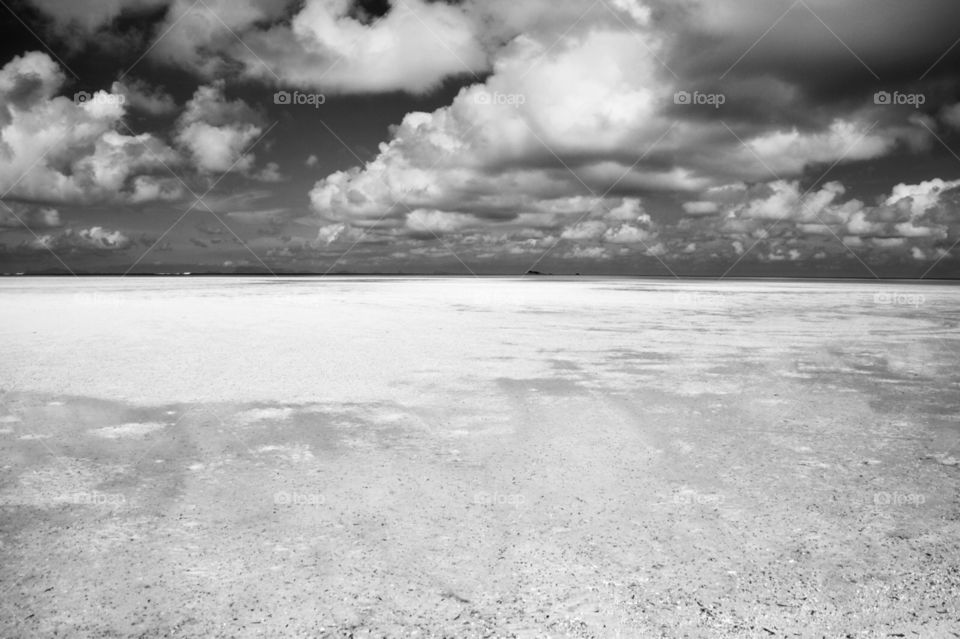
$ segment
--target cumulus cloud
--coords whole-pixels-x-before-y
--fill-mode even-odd
[[[853,104],[801,127],[757,120],[726,123],[693,107],[675,104],[674,95],[681,83],[662,62],[673,50],[663,31],[650,28],[653,13],[641,2],[617,4],[621,17],[612,20],[589,13],[566,34],[531,27],[492,53],[492,73],[485,81],[463,88],[450,104],[429,113],[408,112],[374,159],[359,167],[334,173],[317,182],[310,194],[313,210],[325,220],[358,225],[380,224],[385,228],[401,229],[408,210],[427,210],[451,217],[451,225],[433,224],[446,231],[461,231],[463,215],[496,225],[523,220],[526,226],[559,233],[565,238],[638,244],[647,231],[641,226],[598,225],[592,208],[607,206],[608,192],[636,200],[653,192],[679,192],[702,197],[682,205],[688,217],[713,217],[727,204],[707,192],[731,184],[764,183],[778,176],[780,185],[790,184],[810,166],[877,159],[905,146],[921,150],[931,137],[917,120],[876,120],[876,105]],[[733,223],[745,228],[798,207],[799,191],[775,185],[772,191],[739,210]],[[812,224],[844,191],[827,188],[803,199],[804,222]],[[523,20],[495,2],[488,11],[506,11],[500,23]],[[628,208],[616,212],[624,224],[642,213]],[[587,213],[589,222],[565,227]],[[852,211],[830,212],[850,218]]]
[[[608,242],[620,244],[643,244],[651,239],[651,234],[646,230],[633,225],[624,224],[618,227],[608,229],[604,234],[604,240]]]
[[[124,115],[124,104],[116,95],[101,91],[91,94],[84,103],[56,95],[64,81],[64,75],[57,64],[46,54],[33,52],[15,58],[0,69],[0,190],[8,192],[8,196],[31,200],[58,201],[132,200],[145,198],[142,187],[149,176],[179,162],[179,155],[151,134],[127,135],[117,130]]]
[[[809,247],[807,254],[815,255],[825,247],[845,246],[858,249],[896,250],[917,247],[930,250],[941,240],[960,233],[960,217],[948,199],[960,190],[960,179],[951,182],[936,179],[916,184],[898,184],[875,205],[868,205],[858,199],[846,197],[847,188],[839,182],[828,182],[816,189],[803,192],[798,181],[777,181],[751,186],[712,190],[703,194],[706,202],[712,202],[718,211],[716,215],[696,219],[679,228],[687,239],[692,235],[707,237],[723,236],[733,240],[735,253],[741,254],[745,247],[760,245],[770,248],[761,258],[775,261],[802,259],[804,252],[794,255],[791,251]],[[731,198],[730,193],[739,193],[738,198]]]
[[[957,236],[957,184],[941,180],[899,185],[879,199],[863,202],[857,185],[828,180],[808,193],[800,185],[826,167],[927,151],[938,126],[960,127],[960,105],[930,104],[928,109],[895,109],[872,103],[876,75],[890,77],[917,62],[923,71],[956,39],[949,26],[960,5],[939,0],[918,0],[919,4],[877,7],[868,0],[771,0],[760,5],[750,0],[610,0],[590,7],[576,0],[465,0],[461,2],[389,0],[382,16],[371,15],[352,0],[154,0],[109,0],[81,15],[85,0],[58,11],[50,0],[33,0],[65,30],[96,32],[127,11],[170,6],[148,56],[197,73],[203,83],[176,122],[171,139],[202,175],[215,175],[229,170],[266,183],[284,179],[276,163],[262,164],[247,148],[264,132],[262,117],[242,101],[227,99],[222,77],[328,93],[424,92],[454,75],[476,80],[435,111],[406,113],[367,163],[326,175],[309,192],[318,246],[357,241],[388,244],[404,255],[436,255],[435,235],[476,256],[535,255],[558,245],[556,254],[581,259],[608,259],[639,254],[696,259],[745,253],[759,242],[758,256],[771,262],[823,259],[847,248],[937,256],[945,239]],[[63,79],[33,58],[0,79],[8,109],[0,109],[0,125],[17,129],[2,138],[2,152],[22,167],[33,157],[21,139],[42,140],[47,124],[65,118],[71,152],[53,156],[42,192],[109,194],[134,202],[180,197],[179,186],[134,151],[139,145],[174,164],[178,155],[151,136],[122,136],[115,126],[128,110],[157,116],[173,114],[173,99],[151,86],[131,80],[115,84],[111,92],[127,97],[125,107],[102,102],[51,108]],[[676,102],[677,91],[726,94],[723,107]],[[946,60],[930,70],[931,86],[947,96]],[[0,163],[0,184],[13,181]],[[307,151],[306,167],[322,163]],[[927,25],[904,32],[903,23]],[[26,178],[16,193],[30,193]]]
[[[654,90],[640,86],[628,91],[633,76],[652,71],[650,55],[631,33],[598,32],[586,35],[584,44],[570,45],[557,57],[541,63],[537,74],[526,75],[526,69],[540,56],[548,52],[548,45],[519,37],[508,56],[501,58],[490,81],[464,88],[451,104],[432,113],[409,113],[395,129],[392,141],[382,145],[379,156],[362,168],[334,173],[316,184],[310,199],[319,214],[340,219],[379,217],[392,211],[422,208],[476,215],[483,218],[513,219],[522,214],[549,212],[553,205],[584,195],[584,189],[560,166],[543,168],[544,161],[554,152],[586,153],[616,150],[622,145],[635,145],[658,130],[659,123],[649,124],[643,116],[654,116]],[[609,187],[624,171],[619,174],[584,176],[597,190]],[[590,85],[584,90],[570,91],[578,83]],[[623,65],[608,63],[622,57]]]
[[[116,251],[128,249],[132,244],[132,239],[120,231],[108,229],[98,226],[78,230],[68,229],[56,234],[47,234],[41,235],[28,242],[27,247],[37,250],[47,250],[68,252],[85,250],[104,251]]]
[[[607,225],[603,222],[598,220],[588,220],[590,221],[576,223],[563,230],[561,237],[564,239],[576,241],[591,240],[595,240],[603,236],[608,229]]]
[[[306,0],[288,21],[273,23],[283,15],[289,3],[278,0],[209,0],[204,7],[195,7],[193,2],[177,0],[169,12],[166,27],[170,29],[151,55],[210,76],[238,64],[243,74],[271,83],[336,92],[406,91],[423,93],[447,77],[484,71],[487,67],[487,54],[477,37],[478,26],[462,7],[442,2],[407,0],[391,2],[387,14],[373,21],[353,10],[352,0]],[[243,39],[242,44],[223,25],[227,25]]]
[[[183,148],[201,173],[221,174],[231,171],[247,173],[251,170],[255,161],[255,154],[246,152],[248,148],[262,133],[259,115],[241,99],[229,101],[224,94],[224,81],[218,81],[212,84],[199,87],[187,103],[186,108],[177,121],[175,138],[179,146]]]
[[[407,228],[415,232],[427,234],[446,233],[463,228],[474,220],[473,216],[457,213],[452,214],[436,210],[418,209],[408,213],[405,220]]]

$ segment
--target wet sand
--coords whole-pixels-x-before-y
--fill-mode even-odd
[[[0,330],[4,331],[0,388],[0,636],[179,637],[239,636],[714,637],[960,637],[960,288],[940,285],[562,280],[332,278],[321,280],[162,279],[0,280]]]

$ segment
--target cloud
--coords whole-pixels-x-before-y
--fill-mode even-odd
[[[608,229],[607,225],[603,222],[599,220],[591,220],[583,222],[579,222],[563,230],[561,234],[561,238],[574,241],[596,240],[603,236]]]
[[[67,2],[60,0],[28,0],[31,4],[52,19],[54,28],[61,36],[74,35],[81,41],[90,37],[124,13],[129,12],[140,12],[161,7],[169,4],[171,0],[71,0]]]
[[[734,184],[777,182],[781,185],[741,209],[730,224],[748,230],[797,207],[797,188],[784,188],[811,167],[876,159],[906,148],[922,150],[931,138],[918,120],[879,112],[873,103],[851,102],[789,127],[772,118],[731,118],[730,123],[696,105],[675,104],[674,97],[682,82],[662,62],[673,50],[667,31],[653,28],[655,12],[639,1],[620,6],[619,20],[606,10],[600,15],[589,12],[567,32],[531,27],[492,52],[492,73],[482,82],[463,88],[450,104],[431,112],[408,112],[374,159],[361,166],[333,173],[317,182],[309,195],[314,211],[326,221],[364,226],[377,225],[386,232],[400,233],[408,210],[427,210],[452,217],[449,226],[436,222],[431,227],[459,233],[465,215],[493,228],[514,224],[561,234],[566,238],[636,240],[644,233],[608,224],[599,232],[596,224],[566,225],[588,213],[589,221],[603,216],[593,209],[615,206],[623,198],[638,200],[656,192],[703,196],[682,206],[688,217],[715,217],[727,203],[708,192]],[[844,192],[827,188],[804,200],[805,223],[812,224]],[[524,24],[525,15],[493,2],[487,15],[503,12],[492,26],[509,32],[509,24]],[[635,213],[624,208],[622,223]],[[835,212],[849,218],[850,210]]]
[[[608,242],[620,244],[643,244],[651,239],[651,234],[647,231],[636,226],[630,225],[622,225],[616,228],[610,228],[604,234],[604,240]]]
[[[232,211],[226,214],[232,219],[235,219],[243,223],[252,224],[279,224],[283,220],[289,209],[281,208],[266,209],[237,211]]]
[[[327,245],[340,241],[355,242],[361,238],[362,232],[345,224],[340,223],[321,226],[318,230],[317,237],[317,241]]]
[[[900,131],[878,130],[864,120],[849,120],[837,118],[824,130],[812,132],[801,132],[796,128],[766,132],[746,141],[745,147],[736,156],[742,166],[753,167],[749,174],[756,177],[768,177],[772,175],[797,175],[808,165],[816,163],[829,163],[837,160],[852,161],[878,158],[892,151],[898,140]]]
[[[98,226],[88,228],[79,230],[67,229],[61,233],[40,235],[27,243],[26,247],[35,250],[51,250],[56,252],[87,251],[120,251],[129,248],[132,244],[132,240],[119,230],[111,230]]]
[[[650,218],[646,212],[640,198],[624,198],[621,204],[609,210],[605,216],[609,219],[623,222],[636,221],[642,221],[649,222]]]
[[[407,214],[405,222],[407,228],[417,233],[432,235],[438,233],[448,233],[462,228],[474,221],[473,216],[455,213],[449,213],[436,210],[418,209]]]
[[[947,107],[945,107],[941,113],[941,118],[949,125],[955,129],[960,129],[960,103]]]
[[[362,168],[334,173],[318,183],[310,195],[316,211],[333,219],[368,218],[418,208],[474,214],[481,218],[512,219],[526,213],[546,212],[540,201],[557,200],[584,195],[584,189],[561,166],[542,167],[552,152],[593,153],[618,150],[621,145],[635,147],[646,136],[663,133],[658,124],[648,125],[645,118],[654,116],[654,97],[652,89],[623,90],[652,63],[649,54],[631,33],[590,33],[583,44],[570,46],[558,58],[541,63],[537,74],[526,75],[527,67],[548,51],[546,45],[520,37],[508,56],[499,59],[494,75],[484,84],[464,88],[449,106],[430,113],[409,113],[394,131],[393,139],[382,146],[379,156]],[[623,174],[622,168],[618,175],[600,170],[583,178],[597,189],[607,188]],[[589,85],[572,92],[579,82]],[[624,65],[612,63],[622,57]],[[585,102],[583,95],[596,96]]]
[[[716,202],[704,201],[693,201],[683,203],[682,207],[686,214],[691,216],[712,215],[719,211],[719,206]]]
[[[114,82],[111,89],[112,94],[125,96],[126,104],[133,109],[154,116],[162,116],[169,115],[177,111],[178,107],[173,98],[160,88],[152,86],[141,80],[130,80]]]
[[[179,179],[172,177],[138,176],[133,179],[133,191],[128,198],[131,203],[141,203],[155,201],[176,201],[182,199],[185,194],[185,189]]]
[[[6,202],[0,201],[0,229],[22,229],[26,227],[33,230],[48,228],[55,228],[63,225],[58,210],[54,208],[30,205],[16,202]]]
[[[219,174],[230,172],[249,173],[255,161],[254,154],[246,152],[249,146],[261,136],[260,116],[241,99],[230,101],[225,98],[223,80],[212,84],[199,87],[187,103],[186,108],[177,121],[175,139],[179,146],[184,149],[200,173]]]
[[[937,178],[912,185],[902,183],[893,187],[891,194],[885,201],[885,205],[889,207],[897,206],[901,202],[909,205],[912,216],[916,217],[922,214],[939,202],[941,195],[945,192],[960,186],[960,180],[949,182]]]
[[[188,67],[209,78],[232,66],[238,66],[244,75],[274,84],[333,92],[377,92],[398,90],[419,93],[438,85],[446,77],[484,71],[488,65],[486,52],[477,37],[478,26],[462,7],[442,2],[407,0],[391,2],[386,14],[373,22],[351,12],[352,0],[307,0],[289,20],[276,21],[283,16],[288,3],[277,0],[213,0],[198,8],[186,0],[176,1],[162,29],[171,29],[150,54],[159,59]]]
[[[43,53],[34,52],[15,57],[0,70],[0,190],[11,197],[29,200],[86,202],[93,201],[143,201],[148,194],[144,189],[152,174],[167,171],[167,167],[179,163],[179,155],[151,134],[129,135],[118,132],[124,113],[124,102],[116,95],[101,91],[84,95],[85,101],[79,102],[56,94],[64,82],[64,74],[50,57]]]
[[[284,181],[286,179],[282,174],[278,163],[274,162],[269,162],[266,166],[256,173],[251,176],[254,180],[269,183],[276,183]]]
[[[739,200],[715,202],[719,215],[693,222],[694,226],[683,227],[687,233],[721,234],[739,241],[778,243],[788,241],[814,243],[825,241],[831,244],[840,239],[848,246],[859,247],[866,244],[883,249],[903,247],[907,241],[932,243],[960,232],[960,220],[951,204],[949,214],[944,215],[945,198],[960,190],[960,180],[950,182],[935,179],[917,184],[899,184],[876,205],[870,206],[855,198],[843,199],[847,189],[839,182],[828,182],[815,190],[804,192],[797,181],[776,181],[741,189]]]

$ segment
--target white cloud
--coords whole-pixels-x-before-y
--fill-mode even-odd
[[[209,0],[209,11],[191,9],[193,2],[178,0],[169,14],[166,26],[174,27],[158,44],[153,55],[165,60],[189,66],[210,77],[231,61],[239,62],[244,74],[269,82],[333,92],[426,91],[450,76],[484,71],[488,65],[486,52],[477,37],[478,26],[462,7],[440,2],[405,0],[391,3],[390,11],[379,20],[369,23],[351,15],[352,0],[307,0],[291,19],[262,30],[255,25],[282,17],[286,3],[275,0]],[[218,22],[222,20],[243,39],[242,44]]]
[[[257,124],[259,117],[243,100],[228,101],[224,95],[224,83],[219,81],[212,84],[199,87],[178,120],[175,138],[178,144],[184,148],[200,172],[218,174],[230,171],[244,173],[249,172],[255,161],[255,154],[245,152],[251,144],[261,136],[262,128]]]
[[[768,176],[772,173],[794,175],[802,171],[808,164],[830,162],[843,158],[848,161],[871,159],[885,155],[895,147],[897,137],[890,132],[873,128],[866,120],[853,120],[837,119],[832,122],[827,130],[810,133],[801,132],[795,128],[788,130],[777,130],[765,133],[746,141],[748,148],[741,151],[739,161],[754,168],[757,175]]]
[[[831,223],[851,216],[859,204],[853,201],[837,207],[844,188],[834,182],[803,198],[794,181],[811,164],[872,159],[891,152],[900,141],[922,142],[927,136],[917,123],[872,126],[869,108],[859,108],[803,130],[756,123],[741,133],[746,147],[720,121],[694,117],[694,110],[678,110],[672,99],[678,82],[659,62],[670,52],[662,32],[647,27],[647,10],[638,2],[621,2],[620,21],[604,10],[607,21],[590,12],[568,32],[540,32],[534,26],[493,52],[493,73],[482,83],[463,88],[450,104],[430,113],[408,113],[375,158],[363,166],[334,173],[317,182],[310,195],[313,209],[325,219],[359,225],[383,217],[385,225],[397,225],[409,209],[427,209],[451,215],[473,215],[485,225],[523,220],[533,228],[561,229],[565,238],[629,237],[630,231],[596,230],[596,225],[561,228],[584,213],[593,213],[594,204],[581,204],[577,213],[544,208],[542,200],[567,201],[615,189],[636,201],[642,215],[639,197],[654,191],[701,193],[701,198],[682,205],[690,218],[714,216],[731,200],[739,203],[734,222],[750,233],[760,220],[802,216],[803,223]],[[772,171],[784,177],[765,197],[744,201],[730,185],[768,180]],[[528,26],[529,15],[494,1],[488,9],[494,25],[506,23]],[[628,208],[594,216],[628,223],[635,212]]]
[[[370,218],[389,214],[396,201],[402,204],[396,209],[423,208],[504,219],[545,210],[537,201],[582,197],[584,188],[564,170],[548,170],[522,164],[540,162],[548,147],[560,151],[605,153],[662,133],[666,126],[646,121],[654,115],[655,95],[662,90],[645,87],[636,80],[645,72],[653,79],[655,61],[632,33],[589,32],[580,43],[567,43],[559,53],[548,52],[548,46],[521,36],[498,61],[495,74],[486,84],[464,88],[451,104],[432,113],[409,113],[395,130],[392,140],[382,146],[379,156],[362,168],[334,173],[317,183],[310,196],[315,210],[324,216],[344,220]],[[585,179],[601,192],[622,178],[626,169],[616,167],[608,171],[584,172]],[[637,212],[625,207],[612,215],[641,215],[640,204],[636,199]],[[546,52],[548,58],[538,64],[536,75],[525,71]],[[507,162],[520,164],[507,170],[490,170]],[[608,64],[603,61],[621,60],[621,64]]]
[[[813,255],[822,242],[841,240],[847,247],[896,251],[919,246],[923,250],[933,250],[932,243],[950,236],[949,216],[944,220],[944,194],[960,187],[960,180],[952,182],[936,179],[918,184],[899,184],[877,206],[869,206],[857,199],[842,200],[847,190],[840,182],[829,182],[808,193],[802,192],[797,181],[776,181],[743,189],[708,190],[703,194],[705,202],[716,196],[719,216],[689,219],[683,227],[688,234],[721,234],[735,240],[734,249],[738,255],[743,249],[743,239],[753,244],[756,239],[775,249],[766,253],[764,259],[776,261],[782,259],[798,260],[807,252],[800,249],[808,245]],[[778,245],[784,241],[800,245],[787,248]],[[730,193],[739,193],[737,198],[730,197]],[[793,250],[802,251],[794,257]]]
[[[602,246],[591,246],[585,247],[579,246],[575,246],[566,253],[566,257],[574,259],[608,259],[610,256],[609,250]]]
[[[36,250],[98,250],[107,251],[124,250],[132,244],[132,240],[126,235],[120,231],[106,229],[99,226],[79,230],[69,229],[57,234],[44,234],[30,241],[26,246]]]
[[[407,214],[406,219],[406,226],[413,231],[421,233],[438,234],[459,230],[473,221],[473,217],[465,214],[451,213],[435,210],[418,209]]]
[[[946,190],[960,186],[960,179],[949,182],[936,178],[916,185],[910,185],[902,183],[895,186],[886,201],[887,206],[892,206],[909,198],[910,210],[914,216],[918,216],[937,203],[942,193]]]
[[[640,221],[649,222],[650,219],[643,206],[639,198],[624,198],[621,204],[609,210],[604,217],[621,222]]]
[[[115,95],[96,91],[87,102],[76,103],[71,99],[56,95],[65,79],[58,65],[44,53],[33,52],[15,58],[0,69],[0,192],[9,190],[9,196],[30,200],[83,202],[112,200],[121,201],[135,199],[137,177],[157,173],[168,173],[167,167],[179,163],[179,155],[151,134],[126,135],[117,131],[124,114],[124,105]]]
[[[581,222],[567,228],[562,232],[561,237],[568,240],[578,241],[599,239],[608,230],[607,226],[604,222],[597,220],[588,220],[590,221]]]
[[[133,181],[133,192],[130,196],[130,202],[139,203],[153,201],[175,201],[181,199],[185,194],[183,186],[177,178],[171,177],[137,176]]]
[[[603,239],[608,242],[620,244],[639,244],[647,242],[651,239],[651,235],[648,231],[633,225],[624,224],[616,228],[608,229],[604,234]]]

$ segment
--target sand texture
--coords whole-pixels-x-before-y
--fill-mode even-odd
[[[605,279],[21,279],[0,281],[0,637],[960,637],[960,288],[945,285],[646,281]]]

